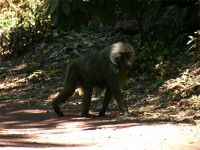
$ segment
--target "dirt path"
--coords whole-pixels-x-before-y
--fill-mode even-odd
[[[120,119],[116,117],[97,118],[87,119],[80,118],[79,114],[76,115],[72,114],[62,118],[57,118],[51,110],[50,106],[43,106],[29,105],[24,101],[17,100],[14,104],[11,100],[4,101],[0,100],[0,149],[30,149],[34,148],[39,149],[85,149],[89,150],[100,149],[112,149],[127,150],[131,149],[142,150],[200,150],[200,125],[195,126],[183,124],[175,125],[167,123],[163,124],[155,123],[138,123],[130,119]]]

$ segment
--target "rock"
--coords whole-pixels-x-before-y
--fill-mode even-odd
[[[138,33],[139,29],[138,25],[136,20],[121,20],[123,21],[119,21],[115,24],[114,29],[115,32],[121,32],[123,33],[132,35]]]

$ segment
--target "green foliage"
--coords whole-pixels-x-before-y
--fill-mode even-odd
[[[159,5],[152,3],[151,4],[152,7],[146,8],[144,13],[145,17],[143,17],[142,28],[144,29],[143,42],[142,44],[138,46],[138,51],[136,59],[136,67],[139,72],[147,72],[147,74],[152,75],[158,80],[158,82],[169,75],[168,68],[172,70],[169,65],[170,58],[180,55],[186,52],[187,48],[186,43],[188,39],[188,35],[192,35],[189,33],[196,28],[197,21],[187,14],[192,14],[195,18],[198,11],[193,7],[196,7],[196,4],[189,6],[185,8],[180,8],[175,6],[170,6],[160,9]],[[199,47],[199,41],[198,43],[199,37],[198,32],[192,36],[189,36],[190,40],[189,39],[188,44],[190,44],[191,48],[195,47]],[[139,8],[145,8],[144,6]],[[142,37],[142,32],[140,32],[140,33]],[[188,22],[190,22],[190,27]],[[192,13],[191,12],[192,9]]]
[[[103,24],[105,24],[114,25],[116,18],[115,14],[116,4],[116,0],[108,0],[110,1],[104,0],[96,0],[95,3],[95,5],[91,5],[92,3],[91,1],[90,3],[91,7],[87,7],[88,9],[88,13],[95,13],[92,15],[94,15],[98,16],[101,20]]]
[[[165,53],[168,53],[168,49],[165,47],[164,43],[158,40],[158,41],[147,42],[143,44],[143,46],[139,48],[138,52],[138,56],[136,58],[136,65],[141,72],[145,71],[151,73],[149,72],[154,72],[156,69],[155,65],[161,62],[162,61],[164,61],[166,57]]]
[[[97,17],[95,17],[89,21],[88,24],[87,29],[89,29],[91,31],[97,31],[98,27],[101,23],[100,19]]]
[[[20,0],[22,1],[12,2],[8,1],[0,3],[1,11],[0,19],[0,28],[2,28],[1,34],[0,49],[0,54],[5,57],[10,55],[14,53],[16,54],[20,54],[25,52],[27,47],[32,41],[38,39],[39,41],[39,37],[44,34],[49,27],[48,26],[48,19],[43,17],[42,12],[43,14],[43,10],[41,9],[42,1],[38,0],[34,0],[26,1]]]
[[[59,31],[64,28],[69,28],[73,27],[76,31],[80,31],[82,25],[87,25],[88,21],[88,16],[82,0],[47,0],[45,4],[44,3],[44,7],[45,11],[44,12],[48,17],[50,14],[52,23],[56,25]]]
[[[161,80],[157,80],[150,85],[150,90],[154,90],[161,86],[164,82],[164,80],[160,79]]]
[[[105,24],[114,25],[116,17],[115,12],[117,0],[108,0],[110,1],[104,0],[91,0],[87,1],[77,0],[49,0],[45,3],[44,7],[45,11],[44,12],[47,16],[51,15],[51,20],[53,24],[57,27],[59,31],[63,29],[63,28],[70,29],[74,29],[79,32],[80,32],[82,26],[87,26],[91,17],[92,19],[94,16],[98,16],[103,24]]]
[[[146,0],[142,1],[138,0],[133,1],[115,0],[89,0],[85,1],[79,0],[47,0],[44,6],[45,11],[44,12],[47,16],[51,16],[51,20],[54,25],[56,25],[59,31],[64,28],[71,29],[71,28],[77,30],[75,31],[80,31],[82,26],[87,26],[90,19],[95,16],[98,16],[103,24],[105,24],[114,25],[114,24],[116,20],[116,9],[120,9],[131,14],[133,16],[137,18],[140,23],[139,24],[141,31],[144,30],[143,27],[143,23],[141,22],[144,16],[144,14],[149,7],[151,7],[156,3],[152,0]]]
[[[14,27],[22,25],[26,27],[30,25],[34,25],[35,23],[35,19],[39,17],[39,13],[43,11],[39,8],[42,4],[42,1],[40,0],[31,0],[27,1],[21,0],[19,1],[8,1],[0,2],[0,23],[0,28],[3,30],[7,30]]]

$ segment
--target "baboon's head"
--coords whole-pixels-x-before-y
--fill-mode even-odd
[[[116,43],[112,45],[111,44],[110,58],[113,64],[114,64],[121,68],[126,68],[128,69],[132,67],[135,57],[135,51],[133,47],[129,44],[124,42],[120,42]]]

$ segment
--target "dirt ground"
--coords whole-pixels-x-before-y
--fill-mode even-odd
[[[60,90],[62,80],[62,71],[59,67],[59,63],[64,61],[43,61],[46,55],[40,58],[41,53],[38,53],[33,62],[30,58],[30,62],[38,63],[35,60],[40,60],[47,63],[42,66],[48,66],[43,68],[47,73],[40,72],[31,72],[32,66],[24,69],[23,59],[12,60],[5,63],[0,63],[0,149],[81,149],[94,150],[98,149],[135,150],[200,150],[200,126],[199,95],[190,100],[176,101],[172,101],[164,99],[156,98],[152,95],[144,96],[146,86],[141,86],[143,84],[134,83],[135,89],[131,89],[126,96],[129,109],[132,115],[131,117],[119,117],[119,113],[114,104],[107,113],[107,117],[102,118],[96,117],[86,119],[80,117],[81,99],[72,98],[73,102],[69,100],[66,109],[66,116],[61,118],[57,117],[52,110],[50,94],[54,94]],[[99,101],[93,101],[93,114],[97,116],[99,105]],[[51,68],[54,64],[59,71],[57,73],[55,68]],[[143,91],[136,93],[140,90],[140,86]],[[47,58],[51,58],[51,52]],[[47,69],[50,65],[51,69]]]
[[[89,150],[100,149],[113,149],[126,150],[130,149],[141,150],[200,150],[200,125],[179,124],[161,123],[157,122],[153,123],[142,122],[139,123],[129,118],[120,119],[120,117],[113,116],[108,113],[108,117],[102,118],[95,117],[90,119],[81,118],[79,114],[68,114],[62,118],[58,118],[53,112],[50,105],[44,106],[30,105],[36,101],[32,100],[26,101],[16,99],[14,103],[12,100],[1,100],[0,103],[0,148],[3,149],[45,149],[85,149]]]

